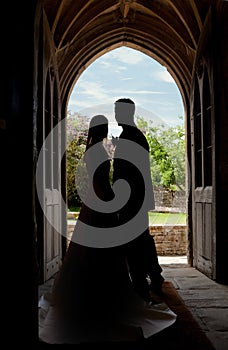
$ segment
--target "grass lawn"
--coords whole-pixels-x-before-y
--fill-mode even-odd
[[[186,224],[186,214],[184,213],[171,213],[153,212],[149,212],[149,224],[152,225],[165,225],[165,224],[169,225],[182,224]],[[69,208],[69,211],[72,212],[79,212],[81,208],[77,207],[73,207],[75,208]]]
[[[70,212],[79,212],[81,208],[79,207],[69,207],[68,210]]]
[[[153,212],[149,212],[149,224],[152,225],[165,225],[165,224],[169,225],[182,224],[186,224],[186,214],[184,213],[171,213]]]

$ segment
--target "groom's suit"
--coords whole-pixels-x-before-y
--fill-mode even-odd
[[[123,245],[124,253],[126,257],[132,281],[137,291],[146,299],[149,295],[148,290],[147,275],[154,284],[158,283],[160,288],[164,278],[160,275],[162,270],[158,262],[156,249],[153,237],[149,231],[148,211],[155,208],[153,187],[150,172],[149,146],[145,136],[136,126],[125,125],[121,133],[115,149],[113,168],[113,183],[119,179],[123,179],[129,184],[131,192],[130,197],[125,206],[120,209],[118,213],[119,217],[119,224],[122,225],[134,219],[136,220],[134,226],[138,229],[137,237],[132,239],[130,242]],[[127,226],[123,231],[129,235]]]

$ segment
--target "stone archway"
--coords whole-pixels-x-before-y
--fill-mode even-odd
[[[59,86],[62,118],[65,117],[67,104],[71,91],[79,76],[93,61],[104,53],[115,48],[125,45],[138,50],[150,56],[165,66],[174,79],[182,95],[185,111],[187,142],[187,155],[190,171],[192,167],[192,159],[191,146],[192,142],[190,120],[190,106],[192,99],[194,64],[197,53],[199,39],[204,30],[205,20],[209,12],[221,17],[224,6],[223,1],[219,0],[212,2],[208,0],[203,2],[190,1],[182,2],[178,0],[168,1],[123,0],[95,1],[96,0],[71,2],[64,0],[54,5],[51,0],[47,0],[44,2],[40,2],[43,15],[49,26],[50,40],[53,46],[59,78]],[[188,220],[190,249],[189,260],[192,261],[192,216],[188,215]],[[190,189],[188,206],[190,214],[192,211],[192,195]],[[219,29],[218,21],[212,16],[210,20],[216,23]],[[215,206],[211,215],[215,216]],[[226,192],[221,192],[222,199]],[[214,227],[217,227],[215,222]]]
[[[96,3],[90,0],[86,4],[82,1],[69,5],[68,1],[63,1],[60,6],[53,7],[47,0],[43,5],[45,22],[49,23],[53,44],[55,51],[56,63],[58,67],[60,90],[62,106],[62,116],[65,116],[68,99],[74,85],[82,72],[97,58],[109,51],[121,46],[126,46],[141,51],[165,66],[174,79],[181,93],[185,110],[186,128],[186,133],[190,133],[189,122],[190,105],[189,101],[191,82],[191,73],[196,52],[198,39],[206,13],[199,4],[198,8],[193,2],[186,3],[184,9],[180,1],[157,3],[151,2],[122,0],[117,2],[113,1],[108,1]],[[191,236],[189,242],[189,262],[192,261]],[[191,215],[188,219],[189,232],[192,232],[191,225]],[[190,151],[187,151],[189,162],[191,158]]]

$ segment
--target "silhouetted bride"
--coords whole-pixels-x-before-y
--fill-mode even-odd
[[[91,120],[88,133],[86,152],[84,158],[89,178],[87,194],[83,200],[83,204],[67,251],[60,270],[55,280],[53,291],[53,300],[40,335],[40,339],[48,343],[83,343],[99,341],[126,340],[135,340],[141,337],[146,338],[160,331],[175,322],[176,316],[164,303],[154,305],[141,299],[135,292],[132,286],[127,266],[121,247],[115,242],[119,240],[114,233],[118,226],[117,216],[114,209],[115,196],[110,183],[110,157],[105,146],[105,142],[108,132],[108,119],[102,115],[96,115]]]

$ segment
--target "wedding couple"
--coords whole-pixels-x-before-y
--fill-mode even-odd
[[[163,280],[153,238],[149,232],[148,211],[154,208],[154,195],[150,172],[148,144],[144,135],[136,126],[134,121],[135,105],[132,100],[124,98],[115,101],[115,117],[118,124],[123,130],[118,140],[112,140],[116,145],[113,166],[113,182],[110,181],[110,157],[105,147],[104,141],[107,137],[108,131],[108,119],[102,115],[96,115],[91,119],[89,127],[86,150],[84,157],[89,177],[89,185],[70,244],[54,284],[52,308],[40,338],[44,341],[52,343],[79,343],[100,341],[125,340],[136,340],[140,338],[147,338],[174,323],[176,316],[164,302],[154,304],[150,292],[161,293]]]

